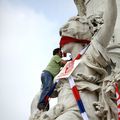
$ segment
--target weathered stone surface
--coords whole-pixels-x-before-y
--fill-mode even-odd
[[[63,36],[67,36],[81,40],[82,39],[91,39],[91,44],[84,55],[81,59],[81,61],[72,74],[75,79],[75,81],[85,108],[89,118],[89,120],[118,120],[117,111],[117,107],[116,103],[113,98],[115,97],[115,93],[114,84],[115,81],[120,82],[120,40],[120,24],[119,20],[120,16],[120,1],[117,0],[118,14],[117,21],[116,20],[116,13],[115,0],[74,0],[78,7],[81,6],[85,1],[86,9],[76,8],[79,10],[82,10],[77,12],[82,16],[78,16],[73,17],[64,25],[60,29],[61,33],[61,37]],[[53,108],[48,111],[44,112],[37,110],[36,106],[39,96],[37,94],[32,103],[32,107],[30,119],[31,120],[83,120],[71,90],[68,81],[65,79],[59,83],[58,88],[58,104]],[[79,52],[83,48],[82,44],[72,42],[63,46],[62,49],[65,52],[71,52],[73,60]],[[99,13],[103,12],[103,16],[105,8],[110,6],[112,6],[110,10],[108,10],[106,15],[103,19],[101,14],[97,15]],[[109,2],[111,4],[105,4],[105,1]],[[83,9],[83,15],[81,12]],[[113,66],[115,62],[116,66]],[[83,16],[85,14],[88,16]],[[107,20],[109,22],[104,22]],[[115,25],[115,30],[113,29]],[[79,6],[79,2],[81,2],[80,4]],[[94,15],[91,17],[89,16]],[[96,17],[99,16],[101,17]]]

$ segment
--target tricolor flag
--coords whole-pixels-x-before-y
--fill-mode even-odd
[[[75,86],[74,78],[71,76],[68,78],[70,86],[72,90],[73,94],[75,98],[79,109],[82,117],[83,119],[84,120],[89,120],[89,119],[85,110],[82,100],[81,100],[79,92],[76,85]]]
[[[115,85],[116,92],[116,96],[117,100],[116,98],[117,102],[118,114],[118,120],[120,120],[120,94],[117,82]]]

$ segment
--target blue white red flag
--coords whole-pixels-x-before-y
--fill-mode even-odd
[[[117,100],[116,98],[117,102],[118,114],[118,120],[120,120],[120,94],[118,84],[116,82],[115,86],[116,92],[116,96]]]
[[[83,119],[84,120],[89,120],[86,112],[82,101],[78,90],[75,84],[74,80],[72,76],[71,76],[68,78],[70,86],[72,90],[73,94],[75,98],[79,109],[82,117]]]

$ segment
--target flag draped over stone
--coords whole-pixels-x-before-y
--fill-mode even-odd
[[[116,98],[117,102],[118,114],[118,120],[120,120],[120,94],[117,82],[115,85],[116,92],[116,96],[117,100]]]

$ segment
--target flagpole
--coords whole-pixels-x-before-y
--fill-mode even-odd
[[[70,86],[72,90],[73,94],[75,98],[80,112],[83,119],[84,120],[89,120],[89,119],[85,110],[82,100],[81,100],[79,92],[75,84],[74,80],[72,76],[71,76],[68,78]]]

